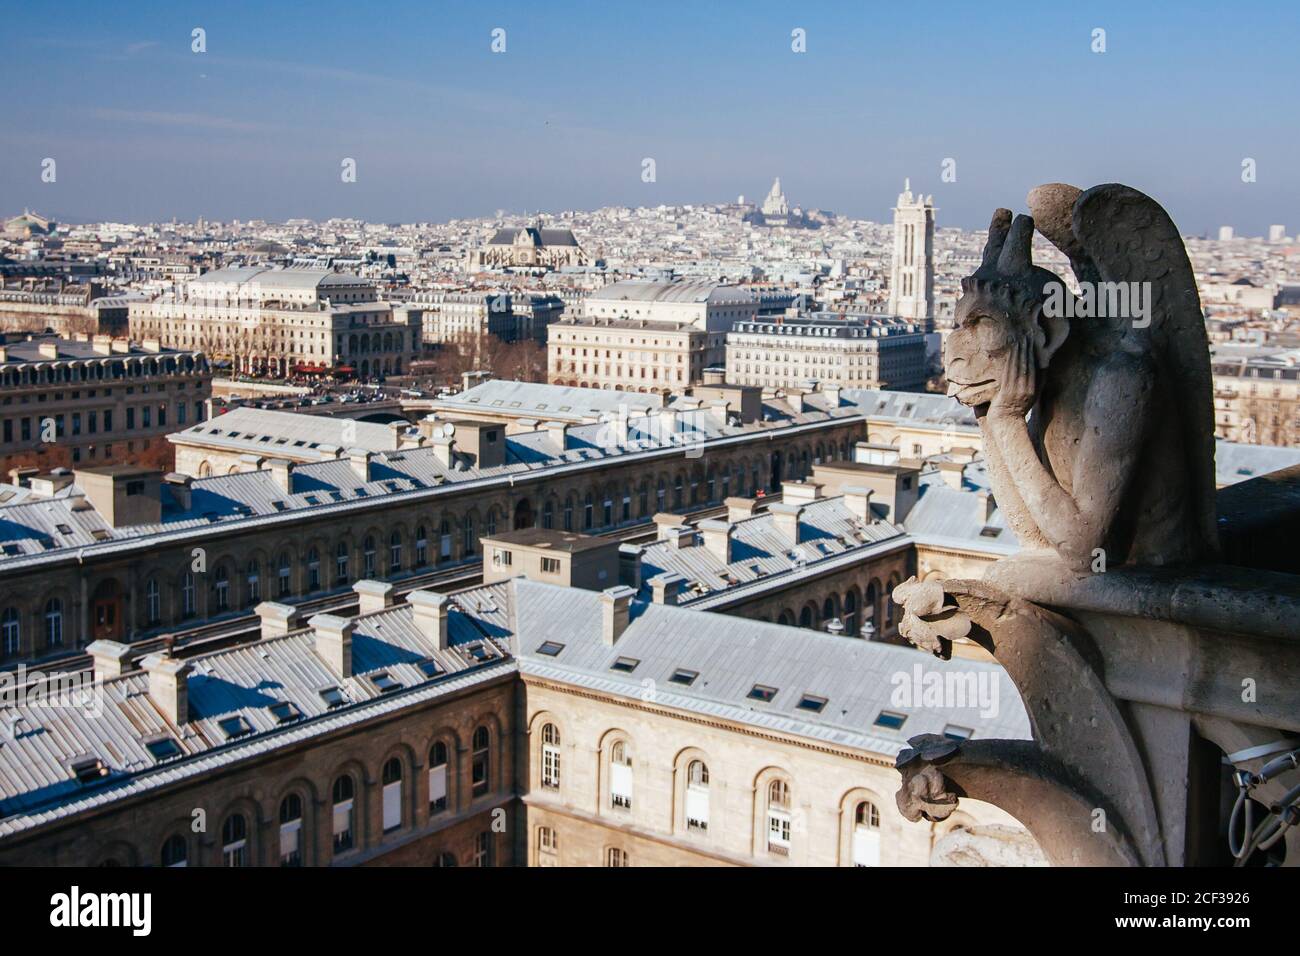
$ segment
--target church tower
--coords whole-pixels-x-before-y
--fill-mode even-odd
[[[889,314],[920,324],[926,332],[934,331],[933,266],[935,211],[932,196],[913,195],[908,178],[893,210],[894,235]]]

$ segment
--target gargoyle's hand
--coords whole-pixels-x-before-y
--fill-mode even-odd
[[[1007,352],[1005,370],[997,393],[991,401],[988,414],[993,418],[1016,418],[1023,420],[1034,404],[1037,390],[1035,357],[1032,343],[1026,336],[1016,340]]]
[[[947,603],[942,583],[934,581],[921,582],[913,576],[895,588],[892,594],[894,600],[905,609],[899,624],[899,632],[917,647],[931,651],[936,656],[946,660],[950,658],[952,641],[966,637],[970,630],[972,621],[955,605]]]

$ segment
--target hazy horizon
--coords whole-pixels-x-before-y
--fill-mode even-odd
[[[124,9],[73,2],[53,16],[38,7],[8,9],[0,70],[10,97],[0,139],[0,215],[30,208],[65,222],[348,218],[407,223],[533,212],[760,200],[778,174],[791,203],[885,223],[904,178],[936,200],[939,225],[979,230],[997,205],[1023,209],[1025,192],[1040,182],[1125,182],[1151,193],[1168,208],[1184,234],[1203,235],[1229,224],[1241,235],[1263,235],[1274,222],[1300,231],[1300,185],[1294,124],[1285,124],[1298,84],[1289,63],[1300,10],[1274,2],[1230,10],[1199,2],[1163,12],[1105,3],[1084,12],[1022,4],[984,10],[953,3],[916,8],[831,4],[793,13],[765,3],[718,9],[671,3],[626,7],[599,4],[438,6],[315,4],[309,9],[143,4]],[[357,182],[341,182],[343,159],[356,160]],[[792,52],[791,30],[806,30],[806,53]],[[57,162],[57,182],[41,182],[43,159]],[[1106,30],[1106,53],[1091,52],[1093,29]],[[195,27],[205,30],[206,53],[191,52]],[[655,159],[656,182],[642,181],[642,160]],[[505,29],[505,53],[491,52],[495,28]],[[956,160],[956,182],[940,179],[945,159]],[[1255,161],[1257,181],[1243,183],[1241,163]]]

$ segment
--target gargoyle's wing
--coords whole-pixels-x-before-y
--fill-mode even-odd
[[[1159,203],[1134,188],[1113,183],[1096,186],[1080,194],[1073,206],[1072,231],[1085,261],[1081,267],[1104,283],[1138,283],[1127,288],[1142,299],[1130,298],[1130,313],[1136,300],[1147,304],[1141,315],[1110,317],[1108,322],[1127,349],[1149,355],[1159,376],[1169,381],[1168,395],[1179,416],[1191,479],[1207,555],[1218,551],[1214,501],[1214,412],[1207,332],[1192,267],[1176,225]]]

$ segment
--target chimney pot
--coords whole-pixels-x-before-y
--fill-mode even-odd
[[[648,581],[652,591],[652,599],[655,604],[668,605],[677,605],[681,588],[686,579],[680,574],[673,572],[666,572],[653,577]]]
[[[717,520],[705,520],[699,522],[697,526],[701,533],[703,546],[726,566],[732,562],[733,528],[728,522]]]

